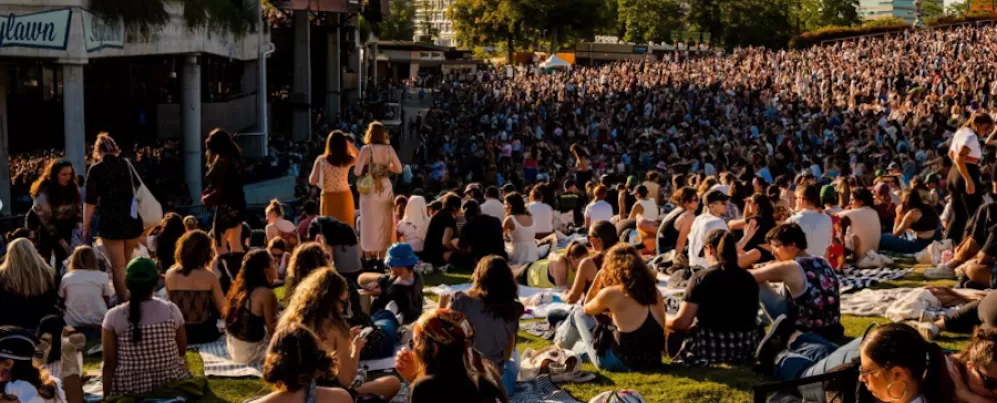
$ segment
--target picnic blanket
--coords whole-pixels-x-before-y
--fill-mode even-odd
[[[262,377],[262,363],[244,364],[233,362],[227,350],[227,345],[225,336],[211,343],[192,345],[188,347],[198,352],[204,364],[204,373],[207,377],[230,378]],[[393,370],[395,365],[394,360],[394,353],[392,356],[377,360],[370,360],[360,361],[359,366],[371,372],[389,370]],[[394,348],[396,353],[402,347],[399,345]]]
[[[510,398],[510,403],[582,403],[565,390],[559,388],[553,383],[548,375],[544,375],[530,381],[518,382],[515,395]]]
[[[911,268],[880,268],[868,269],[846,268],[839,274],[840,292],[843,294],[853,292],[871,287],[871,286],[881,282],[895,280],[902,278],[914,270]]]
[[[553,310],[569,310],[571,305],[564,302],[564,294],[561,290],[537,288],[520,285],[518,289],[520,299],[528,309],[524,314],[524,319],[546,318],[548,313]],[[665,299],[666,311],[672,313],[677,313],[686,289],[675,289],[667,287],[667,281],[659,281],[658,287]],[[438,285],[433,287],[425,288],[423,292],[434,294],[439,296],[452,294],[458,292],[465,292],[471,289],[472,283],[449,285]]]

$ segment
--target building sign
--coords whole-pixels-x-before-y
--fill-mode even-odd
[[[0,48],[7,47],[22,47],[65,50],[67,46],[70,27],[71,9],[63,9],[29,14],[18,14],[0,15]]]
[[[122,19],[112,20],[103,19],[94,15],[85,9],[82,13],[85,46],[88,52],[98,51],[105,48],[123,48],[125,40],[125,33]]]
[[[632,50],[634,54],[646,54],[648,51],[648,46],[643,45],[639,45],[637,46],[633,46],[633,50]]]

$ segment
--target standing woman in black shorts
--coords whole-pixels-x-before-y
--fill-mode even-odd
[[[981,180],[980,163],[982,159],[980,136],[989,134],[994,128],[994,119],[986,113],[979,112],[974,114],[963,127],[956,132],[952,139],[948,154],[949,158],[953,161],[953,168],[949,172],[947,180],[947,188],[952,198],[952,213],[947,224],[945,238],[951,239],[956,245],[962,241],[968,220],[976,211],[982,203],[982,195],[985,190],[982,186]]]
[[[207,160],[207,170],[206,179],[208,186],[202,196],[202,200],[207,207],[215,207],[212,233],[219,245],[219,254],[243,251],[242,236],[242,224],[244,220],[246,205],[242,175],[242,161],[241,150],[235,143],[231,135],[222,129],[215,129],[209,134],[205,145]]]
[[[127,301],[129,293],[126,286],[124,276],[127,263],[138,243],[143,231],[143,224],[138,213],[134,190],[140,180],[134,172],[128,161],[120,157],[120,148],[107,132],[99,133],[93,149],[93,157],[95,164],[90,167],[86,177],[83,222],[83,239],[89,239],[91,223],[95,213],[99,216],[99,231],[96,235],[101,240],[112,266],[114,287],[119,303]]]

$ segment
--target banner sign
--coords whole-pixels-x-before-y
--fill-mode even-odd
[[[85,46],[88,52],[98,51],[105,48],[124,48],[125,34],[123,19],[111,20],[100,18],[88,11],[82,10],[82,16]]]
[[[0,48],[7,47],[22,47],[65,50],[67,46],[70,27],[71,9],[63,9],[27,14],[17,15],[13,14],[5,15],[0,14]]]

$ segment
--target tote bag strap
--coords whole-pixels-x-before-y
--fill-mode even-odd
[[[124,159],[129,168],[130,172],[130,178],[132,183],[133,195],[137,194],[137,190],[141,188],[144,184],[140,176],[137,172],[132,163],[128,159]],[[135,184],[136,180],[138,183],[137,187]]]

